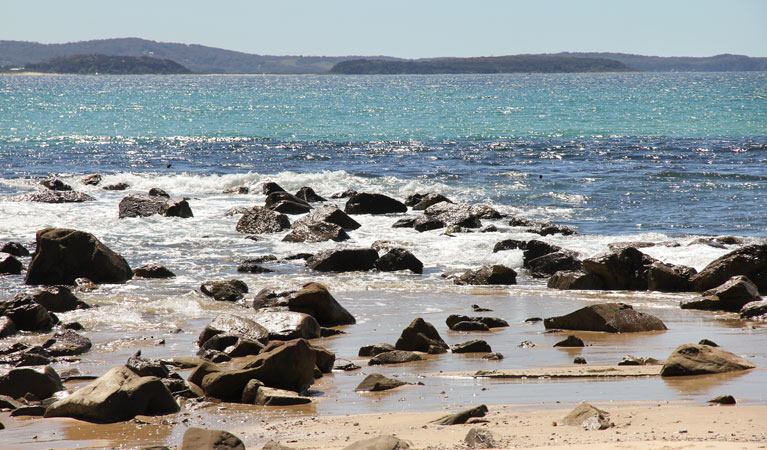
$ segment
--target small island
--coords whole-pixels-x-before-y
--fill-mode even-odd
[[[66,74],[159,74],[192,74],[189,69],[171,60],[148,57],[110,56],[94,54],[58,57],[38,63],[27,64],[24,68],[23,72]]]

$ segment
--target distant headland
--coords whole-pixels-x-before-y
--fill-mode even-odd
[[[50,73],[111,73],[126,74],[149,73],[254,74],[379,74],[506,73],[621,72],[633,71],[650,72],[692,72],[767,71],[767,58],[725,54],[708,57],[662,57],[615,53],[567,53],[465,58],[431,58],[410,60],[385,56],[275,56],[251,54],[193,44],[166,43],[136,38],[120,38],[57,44],[45,44],[23,41],[0,41],[0,72],[18,72],[23,70]]]

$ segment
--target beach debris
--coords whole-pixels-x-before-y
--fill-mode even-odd
[[[736,403],[736,399],[731,395],[721,395],[709,400],[708,399],[708,403],[724,405],[735,405]]]
[[[49,365],[39,366],[22,367],[0,370],[0,395],[6,395],[16,399],[24,397],[30,394],[34,395],[37,399],[44,399],[50,397],[55,393],[64,389],[61,379],[56,371]]]
[[[587,403],[583,403],[578,406],[562,419],[561,424],[569,426],[580,426],[587,430],[602,430],[607,429],[613,426],[609,419],[609,413],[603,410],[597,408]]]
[[[411,351],[395,350],[393,351],[380,353],[373,357],[368,361],[368,365],[383,365],[405,363],[415,361],[424,360],[419,354]]]
[[[676,348],[667,359],[660,372],[660,376],[682,376],[720,373],[747,370],[756,367],[753,363],[734,354],[716,347],[697,344],[686,344]]]
[[[491,353],[492,351],[490,345],[486,341],[482,340],[471,340],[466,342],[454,345],[451,349],[452,353]]]
[[[408,270],[413,273],[420,274],[423,272],[423,263],[408,250],[401,248],[392,248],[387,253],[376,260],[375,264],[375,268],[380,271],[392,272],[393,271]]]
[[[12,255],[7,255],[4,259],[0,261],[0,275],[17,275],[21,274],[24,268],[23,264],[15,257]]]
[[[11,242],[13,241],[4,243],[2,247],[0,247],[0,252],[6,253],[10,255],[18,257],[22,257],[29,256],[30,254],[29,250],[22,244],[18,242]]]
[[[147,264],[136,268],[133,270],[134,276],[138,278],[153,279],[157,279],[174,278],[176,275],[171,271],[165,267],[159,264]]]
[[[179,407],[171,393],[162,381],[155,376],[141,377],[125,366],[119,366],[113,368],[89,384],[79,389],[69,396],[59,400],[48,407],[44,417],[70,417],[93,422],[111,423],[129,420],[138,415],[161,415],[179,411]]]
[[[237,232],[249,234],[259,234],[280,232],[291,227],[290,221],[286,215],[280,213],[264,207],[253,207],[243,214],[239,220],[235,228]]]
[[[695,299],[685,300],[680,303],[681,309],[696,309],[734,312],[738,312],[748,303],[761,300],[757,286],[746,276],[742,275],[731,277],[728,281],[717,287],[703,292],[701,298]]]
[[[381,391],[393,389],[410,383],[405,382],[387,377],[379,373],[372,373],[365,378],[354,390],[358,392],[361,391]]]
[[[767,286],[762,275],[767,269],[767,244],[754,244],[739,248],[713,261],[691,279],[692,286],[695,291],[702,292],[720,286],[733,277],[739,275],[744,275],[756,282],[758,288],[764,290]]]
[[[315,282],[311,282],[303,285],[301,289],[288,297],[288,307],[290,311],[305,313],[314,317],[321,326],[328,327],[352,324],[356,323],[354,316],[340,304],[337,301],[330,293],[327,286],[321,283]]]
[[[317,208],[307,214],[296,221],[294,225],[310,225],[320,223],[330,223],[339,226],[345,230],[349,231],[357,229],[362,226],[347,214],[336,206],[334,205],[326,205]]]
[[[411,448],[408,442],[400,439],[393,435],[381,436],[355,442],[350,445],[343,448],[343,450],[407,450]]]
[[[585,347],[584,341],[576,336],[572,335],[568,335],[565,339],[554,344],[553,347]]]
[[[243,442],[234,435],[226,431],[220,430],[210,430],[193,427],[189,427],[185,432],[179,450],[245,450],[245,446]]]
[[[70,229],[56,228],[46,228],[37,232],[36,239],[36,251],[28,268],[25,283],[33,285],[72,285],[77,278],[86,277],[96,283],[123,283],[132,278],[133,274],[130,267],[123,257],[110,249],[90,233]]]
[[[470,418],[483,417],[488,413],[488,409],[486,405],[483,404],[454,414],[441,417],[431,422],[438,425],[454,425],[466,423]]]
[[[307,314],[293,311],[265,311],[261,310],[251,317],[259,324],[268,330],[270,340],[291,340],[299,338],[310,339],[321,337],[321,327],[315,318]]]
[[[467,447],[473,449],[483,449],[498,448],[499,444],[491,431],[483,428],[474,427],[469,430],[463,441]]]
[[[394,346],[390,344],[384,343],[378,343],[380,344],[375,344],[364,346],[359,349],[358,356],[365,357],[371,357],[381,353],[392,351],[396,350]]]
[[[666,326],[661,320],[654,316],[634,310],[632,306],[624,303],[604,303],[587,306],[567,315],[544,319],[544,326],[548,329],[561,329],[591,331],[601,331],[614,333],[637,332],[667,330]]]
[[[218,301],[228,301],[232,302],[240,300],[244,298],[244,294],[248,292],[248,288],[246,283],[237,279],[229,279],[231,280],[208,281],[205,282],[201,285],[200,290],[203,294]]]
[[[512,269],[503,265],[488,265],[476,270],[469,270],[454,280],[454,283],[460,285],[512,285],[516,284],[516,279],[517,273]]]
[[[307,202],[313,203],[318,202],[325,202],[326,199],[317,194],[311,187],[303,186],[296,192],[295,196]]]
[[[394,347],[398,350],[417,351],[431,353],[445,353],[449,347],[441,337],[434,326],[430,323],[425,321],[421,318],[416,318],[403,330]]]
[[[371,270],[375,267],[375,263],[379,256],[376,250],[369,248],[358,248],[354,249],[348,249],[330,250],[319,252],[308,259],[306,263],[310,269],[322,272],[338,272],[367,271]]]
[[[186,199],[177,199],[173,200],[165,196],[163,191],[154,193],[154,196],[150,190],[150,195],[133,194],[125,197],[121,200],[118,206],[119,210],[119,218],[149,217],[156,214],[167,217],[189,218],[194,217],[193,213]]]
[[[402,213],[407,212],[407,207],[401,202],[385,195],[374,193],[355,193],[349,197],[344,209],[347,214],[381,214]]]

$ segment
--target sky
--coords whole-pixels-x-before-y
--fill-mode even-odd
[[[358,55],[383,55],[410,58],[449,56],[492,56],[527,53],[586,52],[616,52],[663,56],[708,56],[725,53],[767,57],[767,0],[476,0],[472,1],[434,0],[337,1],[297,0],[139,0],[121,1],[99,0],[0,0],[0,40],[18,40],[53,43],[124,37],[137,37],[165,42],[193,43],[257,54],[335,56]]]

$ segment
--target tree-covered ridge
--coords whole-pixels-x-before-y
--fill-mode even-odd
[[[32,72],[69,74],[188,74],[192,73],[189,69],[171,60],[146,57],[138,57],[95,55],[74,55],[55,58],[39,63],[25,65],[25,71]]]
[[[329,73],[344,74],[480,74],[503,73],[560,73],[583,72],[623,72],[633,70],[620,62],[604,58],[588,58],[546,55],[516,55],[512,56],[464,58],[445,58],[399,61],[369,60],[363,59],[340,62],[331,69]]]

